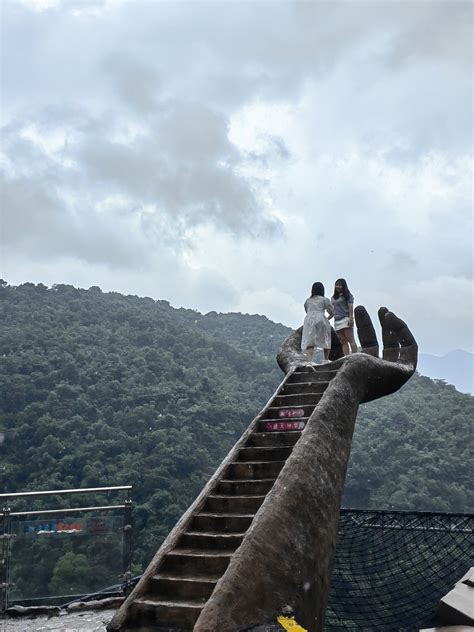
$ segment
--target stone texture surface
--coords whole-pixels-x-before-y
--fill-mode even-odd
[[[50,617],[46,616],[14,618],[7,618],[0,619],[0,632],[106,632],[106,626],[114,614],[116,610],[101,610],[100,612],[96,611],[84,611],[72,614],[65,611],[61,611],[60,615]]]

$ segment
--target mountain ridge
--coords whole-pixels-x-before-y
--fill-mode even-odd
[[[432,379],[443,380],[450,384],[454,385],[458,391],[463,393],[474,394],[474,354],[461,349],[457,349],[448,352],[442,356],[438,356],[424,353],[419,353],[418,364],[418,372]]]

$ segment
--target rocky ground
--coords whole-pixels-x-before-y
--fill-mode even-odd
[[[116,610],[102,610],[98,611],[65,612],[55,616],[38,616],[33,618],[29,617],[9,618],[0,619],[0,632],[105,632],[107,623],[111,620]]]

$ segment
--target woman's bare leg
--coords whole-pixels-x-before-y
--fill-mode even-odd
[[[324,358],[327,362],[329,360],[330,350],[330,348],[326,349],[325,347],[324,352]]]
[[[311,363],[312,361],[313,356],[314,352],[314,347],[307,347],[305,352],[308,363]]]
[[[350,351],[348,342],[346,338],[345,331],[346,333],[346,328],[339,330],[336,332],[339,339],[341,343],[344,356],[345,356],[349,355]]]
[[[357,345],[355,341],[354,336],[353,328],[348,328],[344,330],[346,334],[346,338],[349,345],[352,353],[356,353],[357,351]]]

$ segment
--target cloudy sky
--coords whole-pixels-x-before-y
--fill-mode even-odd
[[[442,354],[457,347],[473,352],[472,159],[473,144],[472,47],[473,3],[454,1],[311,1],[168,2],[131,0],[2,0],[2,139],[1,276],[11,284],[26,282],[65,283],[167,299],[174,305],[209,311],[259,313],[290,326],[300,325],[304,314],[302,306],[313,281],[322,279],[330,295],[336,277],[345,276],[357,301],[373,311],[385,304],[409,322],[424,352]]]

